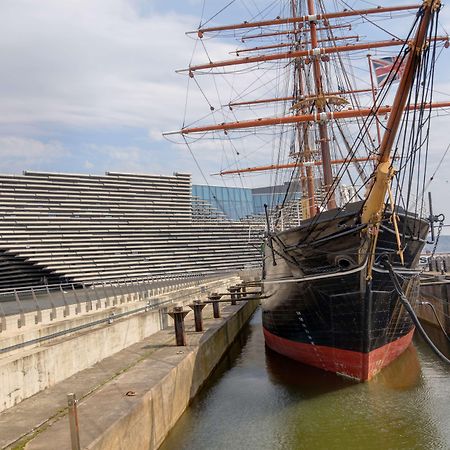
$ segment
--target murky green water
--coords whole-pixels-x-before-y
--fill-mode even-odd
[[[261,326],[261,315],[258,311],[211,380],[182,417],[160,450],[272,449],[450,449],[450,368],[438,360],[424,344],[418,340],[404,354],[369,383],[360,384],[293,362],[265,349]]]

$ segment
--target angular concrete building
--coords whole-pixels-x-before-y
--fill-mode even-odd
[[[0,288],[69,281],[79,283],[120,279],[125,277],[140,278],[152,276],[165,276],[235,270],[260,261],[260,245],[261,225],[247,221],[229,221],[204,200],[192,197],[191,177],[187,174],[164,176],[117,173],[108,173],[103,176],[89,175],[25,172],[23,175],[0,175]]]

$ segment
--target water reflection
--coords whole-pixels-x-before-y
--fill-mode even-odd
[[[161,448],[162,450],[259,449],[282,450],[311,449],[416,449],[450,449],[450,432],[448,424],[450,389],[448,381],[448,370],[419,340],[396,361],[369,383],[359,383],[292,361],[265,348],[261,328],[261,318],[258,312],[211,380],[186,412]]]

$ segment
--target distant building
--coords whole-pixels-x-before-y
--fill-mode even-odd
[[[222,212],[225,217],[231,220],[238,220],[250,217],[264,214],[264,204],[268,205],[269,210],[272,210],[279,206],[289,202],[298,201],[300,197],[300,192],[299,183],[284,183],[283,185],[254,188],[226,187],[218,186],[192,185],[192,196],[207,202],[218,211]]]
[[[236,219],[254,214],[251,192],[195,186],[192,193],[190,174],[176,174],[168,176],[116,173],[95,175],[26,172],[22,175],[0,175],[0,289],[59,282],[89,283],[127,278],[143,278],[237,270],[260,260],[261,224],[250,221],[241,222]]]

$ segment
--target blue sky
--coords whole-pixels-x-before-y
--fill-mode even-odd
[[[203,179],[186,147],[172,144],[161,137],[161,132],[180,128],[184,115],[187,77],[174,73],[175,69],[188,66],[195,42],[184,35],[186,31],[197,28],[202,13],[208,18],[228,2],[208,0],[165,1],[159,0],[1,0],[0,5],[0,54],[2,65],[0,76],[0,170],[4,173],[19,173],[26,169],[58,172],[101,173],[108,171],[141,172],[167,174],[177,171],[193,173],[194,182],[201,183]],[[249,20],[250,12],[277,3],[269,0],[238,0],[212,23]],[[228,163],[215,145],[194,150],[205,175],[219,170]],[[448,192],[449,164],[445,162],[435,182],[435,207],[450,213],[446,198]],[[434,146],[433,161],[437,161],[450,141],[447,131],[450,121],[447,115],[439,119]],[[449,79],[450,64],[442,58],[438,85],[442,99],[450,98]],[[205,110],[205,103],[198,91],[192,94],[192,104],[189,112],[193,118],[201,116]],[[224,59],[228,50],[236,47],[236,42],[222,44],[208,43],[211,55]],[[270,152],[259,154],[252,148],[244,165],[270,161]],[[372,2],[348,1],[352,7],[372,7]],[[449,14],[445,8],[442,15],[444,25],[450,24]],[[248,181],[253,186],[265,181],[254,178]],[[199,60],[205,59],[204,51],[197,51]],[[214,184],[222,184],[221,180],[207,178]],[[280,11],[278,6],[272,11]]]

